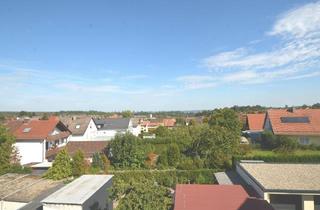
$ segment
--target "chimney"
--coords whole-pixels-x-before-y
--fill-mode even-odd
[[[291,107],[286,110],[289,112],[294,113],[295,109],[294,107]]]

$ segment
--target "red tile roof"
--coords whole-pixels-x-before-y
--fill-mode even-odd
[[[208,185],[188,184],[180,184],[176,186],[175,199],[174,210],[271,210],[273,209],[266,201],[249,197],[245,190],[239,185]]]
[[[267,111],[267,115],[270,120],[271,126],[274,133],[274,134],[279,135],[307,135],[320,136],[320,109],[295,109],[291,112],[285,109],[271,109]],[[281,121],[281,117],[306,117],[310,120],[306,123],[285,123]]]
[[[262,131],[263,129],[264,122],[266,114],[264,113],[260,114],[247,114],[247,121],[248,129],[252,131]]]
[[[176,119],[172,118],[170,119],[163,119],[163,123],[165,127],[174,127],[175,123],[176,123]]]
[[[32,120],[25,121],[19,124],[20,125],[16,127],[13,129],[9,124],[9,129],[13,130],[12,131],[12,133],[16,138],[18,140],[31,140],[36,139],[34,140],[44,139],[48,138],[58,124],[61,123],[57,117],[51,117],[47,120],[31,119]],[[66,129],[69,134],[70,135],[69,131]],[[10,124],[14,124],[13,122]]]

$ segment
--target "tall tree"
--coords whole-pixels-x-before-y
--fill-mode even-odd
[[[133,116],[133,113],[129,110],[124,110],[126,111],[122,111],[121,114],[123,118],[129,118]]]
[[[108,152],[108,156],[112,164],[117,167],[130,167],[137,168],[141,167],[144,163],[145,156],[143,151],[139,144],[140,139],[136,137],[130,133],[125,133],[127,134],[120,134],[116,135],[114,139],[112,140],[108,146],[107,150]]]
[[[0,127],[0,174],[5,173],[10,167],[10,161],[13,149],[13,145],[15,141],[15,138],[9,133],[5,127],[1,126]]]
[[[72,172],[73,176],[78,177],[84,174],[86,170],[86,163],[85,161],[83,152],[81,150],[77,150],[75,154],[73,155],[72,160]]]
[[[72,163],[69,155],[65,149],[62,149],[57,155],[54,161],[52,166],[47,172],[44,176],[50,179],[59,180],[70,177],[72,174]]]
[[[223,108],[225,109],[218,109],[213,111],[209,118],[209,122],[208,122],[210,126],[217,126],[226,128],[232,131],[234,131],[240,134],[241,130],[241,123],[237,114],[234,110],[227,108]]]
[[[167,150],[168,162],[169,166],[173,166],[175,167],[179,164],[180,158],[180,150],[178,145],[176,144],[170,144]]]

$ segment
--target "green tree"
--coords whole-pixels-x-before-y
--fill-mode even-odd
[[[76,177],[78,177],[84,174],[85,174],[86,168],[86,164],[83,152],[81,150],[77,150],[75,154],[73,155],[72,160],[72,175]]]
[[[156,135],[156,137],[169,137],[170,135],[170,130],[167,128],[163,126],[159,126],[154,132]]]
[[[65,149],[62,149],[57,155],[54,161],[52,166],[47,172],[44,177],[55,180],[59,180],[70,177],[72,174],[72,163],[70,157]]]
[[[103,169],[105,174],[107,174],[109,170],[110,166],[110,161],[106,155],[104,154],[102,154],[101,157],[101,159],[103,163]]]
[[[123,118],[130,118],[134,115],[133,114],[130,110],[124,110],[126,111],[122,111],[121,114]]]
[[[168,157],[166,149],[162,154],[161,153],[157,161],[157,165],[160,167],[164,167],[164,168],[168,166]]]
[[[155,209],[162,210],[166,210],[171,208],[172,202],[168,189],[158,184],[152,180],[144,178],[140,178],[139,180],[130,179],[126,183],[120,180],[114,182],[112,189],[112,194],[111,198],[119,201],[118,210],[128,210],[126,209],[135,210],[144,210],[142,209],[151,210]]]
[[[92,158],[92,162],[91,166],[94,168],[95,168],[103,170],[103,163],[100,153],[96,152],[97,153],[94,153]]]
[[[44,120],[48,120],[49,118],[47,114],[48,113],[44,113],[42,117],[39,119]]]
[[[167,150],[168,162],[169,166],[173,166],[175,167],[179,164],[181,156],[179,146],[177,144],[173,143],[174,144],[170,144]]]
[[[120,134],[116,135],[114,139],[109,144],[107,149],[108,157],[113,165],[116,167],[127,167],[138,168],[143,166],[144,164],[145,155],[139,143],[140,139],[136,137],[130,133],[125,133],[127,134]]]
[[[208,122],[210,126],[217,126],[226,128],[232,131],[237,132],[240,134],[242,126],[238,116],[237,114],[234,110],[227,108],[223,108],[225,109],[218,109],[213,111],[209,118],[209,122]]]
[[[15,141],[15,140],[14,136],[9,133],[5,127],[1,126],[0,127],[0,174],[2,174],[6,172],[10,167],[10,161],[13,149],[13,145]]]
[[[195,157],[199,157],[205,160],[208,167],[214,168],[218,168],[223,167],[231,161],[232,155],[239,152],[239,146],[240,136],[234,132],[230,132],[230,130],[224,127],[215,126],[210,128],[203,128],[200,135],[197,135],[195,140],[193,142],[191,148],[191,152]]]
[[[287,154],[295,152],[298,148],[298,141],[295,139],[285,136],[277,136],[276,141],[276,145],[275,151],[279,153]]]

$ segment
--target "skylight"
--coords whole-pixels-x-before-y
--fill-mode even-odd
[[[76,129],[79,129],[80,127],[79,123],[77,126],[76,124]]]
[[[23,132],[26,133],[30,132],[31,128],[24,128]]]
[[[281,117],[280,119],[282,123],[309,123],[310,121],[308,117]]]

